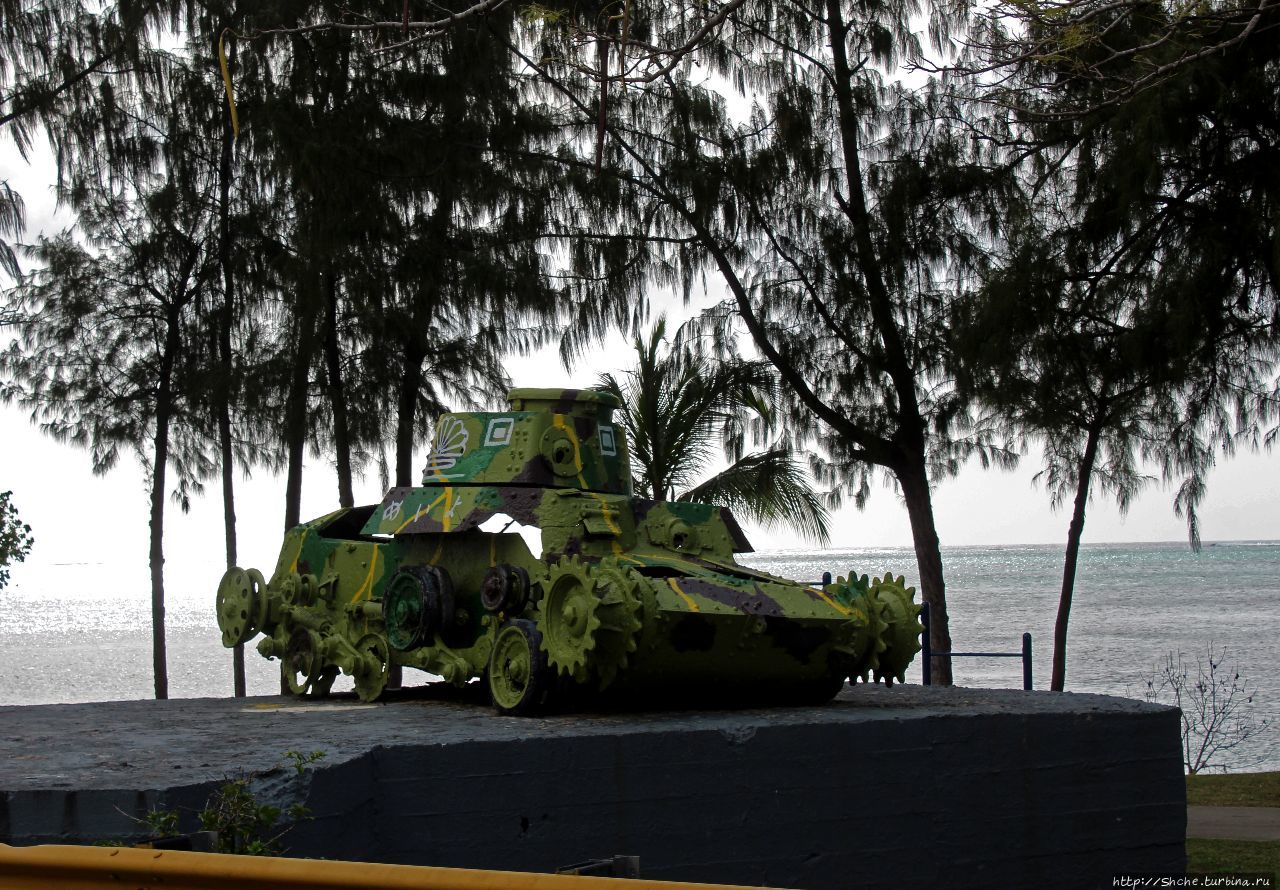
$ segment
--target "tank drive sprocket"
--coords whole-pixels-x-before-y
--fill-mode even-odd
[[[316,576],[312,574],[302,574],[291,572],[277,578],[273,585],[277,590],[281,603],[288,606],[300,606],[305,607],[314,604],[318,595],[319,582]]]
[[[869,577],[851,572],[847,577],[839,577],[823,591],[850,610],[849,629],[838,647],[848,668],[850,679],[868,680],[872,672],[879,668],[880,659],[887,646],[884,636],[888,624],[883,614],[883,604],[873,593]]]
[[[594,673],[604,686],[609,683],[635,646],[635,637],[641,627],[640,617],[641,601],[634,578],[615,564],[589,565],[576,556],[561,560],[551,568],[537,612],[537,627],[542,636],[541,646],[551,667],[579,683],[586,683]]]
[[[643,595],[646,581],[635,570],[627,567],[612,559],[605,559],[598,567],[597,590],[602,598],[596,612],[601,613],[601,624],[596,633],[596,644],[593,658],[599,678],[599,688],[603,689],[612,683],[618,671],[627,666],[630,654],[636,651],[638,637],[643,625],[642,615],[644,610]]]
[[[904,682],[906,670],[921,647],[920,636],[924,628],[919,619],[921,607],[914,602],[915,587],[905,587],[905,577],[886,573],[884,577],[873,581],[870,592],[881,604],[881,613],[887,625],[882,637],[886,645],[874,669],[876,680]]]

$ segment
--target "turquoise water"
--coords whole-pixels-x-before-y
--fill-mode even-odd
[[[1280,601],[1280,542],[1222,542],[1193,553],[1183,544],[1086,545],[1082,550],[1069,639],[1067,690],[1140,696],[1159,661],[1169,652],[1202,657],[1209,645],[1227,650],[1227,660],[1257,692],[1253,707],[1273,721],[1280,716],[1280,643],[1275,609]],[[13,587],[0,593],[0,704],[89,701],[147,697],[151,694],[149,589],[145,565],[129,575],[94,564],[66,564],[17,573]],[[1018,651],[1024,630],[1033,634],[1035,687],[1047,688],[1063,551],[1057,546],[946,547],[944,557],[954,648],[958,651]],[[212,611],[212,591],[222,567],[215,564],[174,567],[169,573],[167,627],[173,697],[217,696],[229,693],[230,655],[221,647]],[[916,573],[913,553],[907,548],[750,553],[742,561],[797,580],[816,580],[824,571],[906,575],[910,584]],[[1020,688],[1022,668],[1016,659],[957,659],[954,674],[958,685]],[[1273,727],[1232,761],[1233,765],[1280,769],[1280,748]],[[270,695],[278,690],[277,667],[250,651],[248,660],[250,692]],[[908,674],[908,682],[920,682],[918,663]]]

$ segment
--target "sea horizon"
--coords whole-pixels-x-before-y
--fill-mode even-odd
[[[1209,645],[1225,652],[1255,693],[1253,708],[1272,725],[1230,763],[1240,769],[1280,768],[1275,722],[1280,713],[1280,641],[1275,633],[1275,606],[1280,600],[1280,540],[1206,540],[1197,554],[1183,541],[1082,543],[1068,643],[1067,691],[1140,697],[1165,655],[1202,656]],[[103,562],[70,561],[18,568],[12,584],[0,596],[0,705],[62,703],[148,698],[152,696],[149,580],[145,565],[127,572],[103,571]],[[954,650],[1015,653],[1025,631],[1033,635],[1034,689],[1047,689],[1064,545],[1053,544],[942,545]],[[211,558],[165,573],[171,697],[217,697],[230,695],[230,652],[222,648],[213,613],[213,597],[222,562]],[[910,546],[763,549],[742,555],[741,562],[804,583],[818,580],[823,572],[904,575],[908,586],[916,586],[914,554]],[[1017,659],[956,659],[953,667],[957,686],[1021,688],[1022,673]],[[262,659],[249,645],[246,655],[250,694],[278,692],[278,663]],[[918,656],[907,674],[907,683],[921,682]],[[407,670],[406,682],[413,686],[427,677]]]

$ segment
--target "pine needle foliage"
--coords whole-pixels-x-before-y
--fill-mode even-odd
[[[1006,465],[1015,457],[954,384],[949,348],[949,306],[982,271],[1007,216],[1018,213],[1016,184],[990,144],[973,138],[971,109],[938,79],[910,86],[899,75],[930,53],[945,55],[968,21],[966,4],[907,2],[862,3],[743,0],[709,10],[697,3],[642,3],[585,10],[542,22],[538,53],[525,53],[525,62],[551,80],[584,129],[595,123],[603,186],[629,196],[612,204],[619,247],[632,278],[688,295],[712,280],[729,298],[704,317],[702,334],[729,358],[742,337],[779,374],[785,395],[782,424],[829,455],[819,484],[838,489],[861,505],[881,472],[900,490],[910,515],[923,596],[933,607],[934,650],[950,650],[942,563],[931,503],[932,486],[970,457]],[[937,676],[948,683],[950,664],[939,662]],[[624,31],[638,44],[626,55]]]
[[[1259,8],[1261,29],[1248,32],[1249,3],[1214,4],[1186,17],[1175,4],[1109,4],[1071,0],[1046,17],[1046,4],[996,4],[979,43],[993,77],[975,76],[970,85],[1004,111],[1003,122],[1027,161],[1019,170],[1029,212],[1009,224],[999,258],[971,300],[960,305],[955,325],[966,385],[1020,433],[1045,442],[1045,481],[1054,507],[1073,498],[1055,640],[1052,688],[1063,689],[1075,566],[1089,498],[1096,490],[1113,496],[1122,511],[1149,481],[1144,464],[1175,488],[1174,511],[1186,519],[1191,547],[1199,547],[1198,505],[1205,494],[1207,471],[1241,444],[1256,448],[1277,416],[1280,305],[1275,245],[1280,243],[1280,179],[1271,158],[1280,139],[1280,61],[1274,36],[1276,13]]]

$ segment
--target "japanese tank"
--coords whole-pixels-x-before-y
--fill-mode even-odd
[[[611,415],[621,404],[610,394],[588,390],[514,389],[506,411],[445,414],[438,423],[421,486],[394,488],[376,505],[339,510],[289,530],[270,580],[255,569],[230,568],[219,583],[215,608],[224,646],[231,647],[259,636],[258,653],[281,662],[284,685],[296,695],[325,695],[341,672],[352,677],[358,698],[374,701],[384,693],[393,664],[417,669],[461,687],[481,677],[497,711],[526,716],[593,698],[702,698],[708,701],[817,703],[831,698],[849,678],[900,680],[920,646],[919,608],[902,577],[849,574],[825,585],[794,582],[741,565],[734,555],[752,551],[742,530],[726,507],[634,497],[626,437]]]

